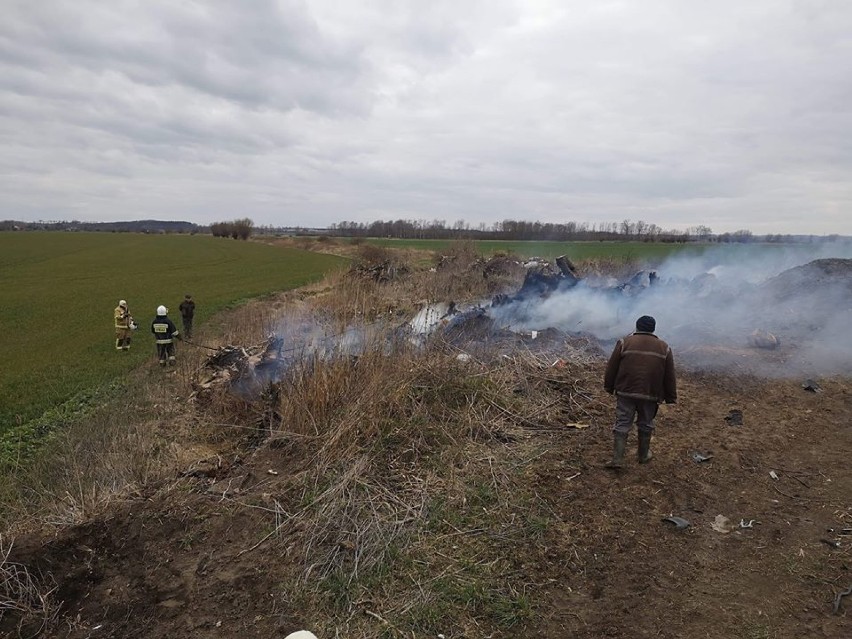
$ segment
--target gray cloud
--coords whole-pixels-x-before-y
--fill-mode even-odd
[[[385,0],[359,4],[320,0],[173,2],[43,1],[6,3],[0,34],[0,180],[4,195],[0,217],[105,219],[155,217],[207,222],[237,213],[253,217],[257,223],[322,225],[343,219],[406,217],[464,219],[473,224],[509,217],[534,217],[547,221],[644,219],[670,228],[706,224],[719,231],[748,227],[758,232],[852,233],[849,132],[852,127],[852,58],[849,54],[852,6],[813,0],[781,6],[772,0],[700,4],[661,0],[639,3],[484,1],[459,3]]]

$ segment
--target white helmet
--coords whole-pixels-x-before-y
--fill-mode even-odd
[[[164,305],[160,305],[157,309],[157,315],[160,316],[166,316],[168,312],[168,310]]]
[[[126,308],[127,306],[127,302],[124,300],[120,300],[118,305],[120,306],[118,307]]]

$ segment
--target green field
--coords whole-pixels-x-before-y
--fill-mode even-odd
[[[513,254],[523,257],[537,256],[551,259],[564,254],[572,260],[582,260],[596,258],[632,259],[653,261],[660,261],[673,254],[686,252],[699,253],[714,245],[694,243],[689,244],[652,242],[614,242],[608,241],[570,242],[509,241],[489,240],[480,240],[472,242],[484,256],[500,252]],[[365,242],[391,248],[410,248],[436,251],[448,248],[454,244],[454,240],[428,240],[369,238]]]
[[[171,316],[180,329],[178,306],[187,292],[192,294],[197,304],[195,323],[197,327],[218,310],[246,299],[303,285],[346,263],[341,258],[298,250],[203,236],[88,233],[24,233],[4,232],[0,234],[0,357],[0,432],[41,415],[47,409],[122,375],[145,360],[153,358],[154,348],[149,327],[159,303],[169,307]],[[140,328],[135,334],[131,352],[119,352],[114,349],[113,311],[120,299],[125,299]]]

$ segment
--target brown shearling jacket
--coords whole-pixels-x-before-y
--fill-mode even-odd
[[[675,370],[672,352],[667,343],[652,333],[636,332],[618,341],[608,362],[604,378],[604,387],[607,392],[633,398],[673,404],[677,399]]]

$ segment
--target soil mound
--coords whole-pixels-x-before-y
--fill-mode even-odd
[[[852,259],[836,258],[827,258],[815,260],[806,264],[789,269],[770,279],[762,287],[779,298],[791,295],[810,295],[817,291],[825,288],[838,286],[852,297]]]

